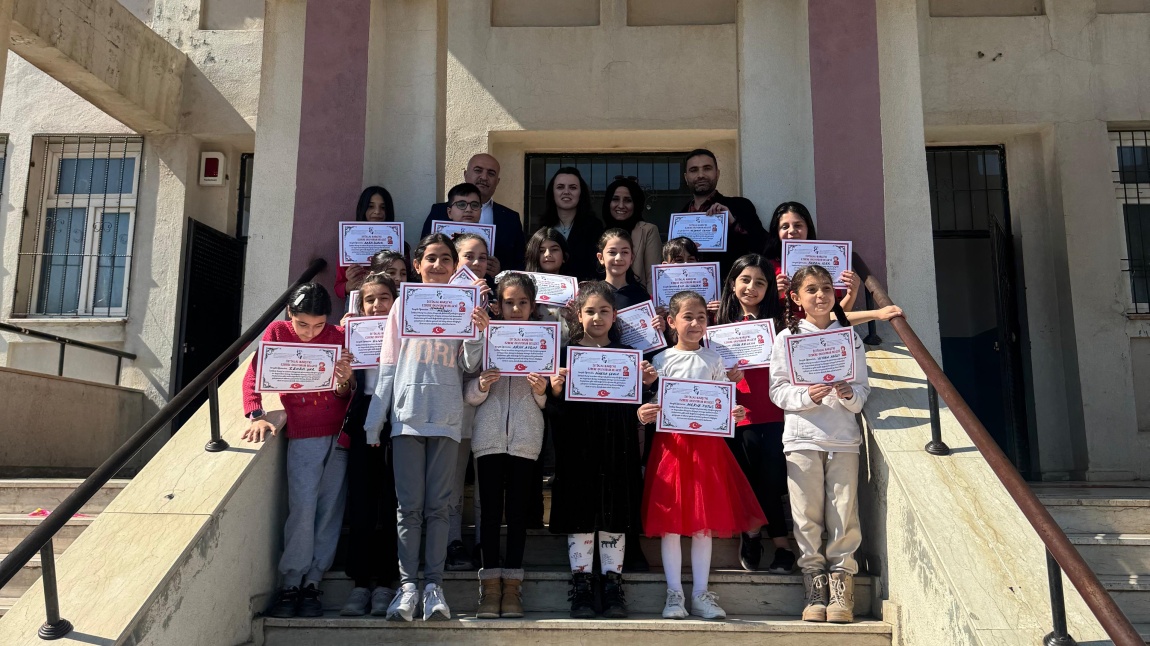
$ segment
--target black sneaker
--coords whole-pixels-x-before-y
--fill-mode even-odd
[[[594,600],[593,575],[585,572],[576,572],[572,574],[571,587],[568,600],[571,602],[570,617],[574,619],[591,619],[595,617]]]
[[[768,568],[768,572],[776,574],[789,574],[793,573],[796,563],[796,555],[788,549],[784,548],[777,548],[773,560]]]
[[[299,587],[293,586],[282,588],[276,592],[270,605],[267,611],[267,616],[277,618],[291,618],[296,617],[300,599],[300,591]]]
[[[748,571],[757,571],[760,565],[763,548],[762,549],[761,537],[740,533],[740,562],[743,568]]]
[[[318,590],[315,584],[309,584],[300,590],[300,599],[297,611],[297,617],[323,617],[323,607],[320,598],[323,592]]]
[[[445,569],[449,571],[469,571],[475,569],[475,565],[464,544],[461,540],[457,540],[449,544],[447,551]]]
[[[606,576],[603,592],[603,617],[611,619],[623,619],[628,618],[627,606],[624,592],[622,575],[614,572],[608,572]]]

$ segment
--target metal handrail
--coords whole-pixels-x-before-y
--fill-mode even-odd
[[[932,386],[945,403],[1046,547],[1048,559],[1048,574],[1051,586],[1052,612],[1055,630],[1043,639],[1046,644],[1074,644],[1073,639],[1066,633],[1065,612],[1062,604],[1061,569],[1079,593],[1109,637],[1119,646],[1146,646],[1137,630],[1122,611],[1046,508],[1034,493],[947,377],[905,318],[896,316],[890,323]],[[855,253],[853,258],[855,270],[865,277],[865,287],[872,295],[879,308],[894,305],[884,287]]]
[[[7,323],[0,322],[0,331],[4,331],[54,342],[60,345],[57,376],[63,376],[65,356],[65,350],[67,346],[72,346],[106,354],[117,357],[115,383],[119,385],[122,363],[123,359],[136,360],[136,354],[108,347],[17,326]]]
[[[229,446],[220,436],[217,389],[219,376],[239,357],[247,346],[260,337],[267,326],[281,314],[291,291],[301,284],[309,281],[327,265],[325,259],[315,259],[290,287],[282,293],[254,323],[211,364],[165,405],[70,494],[0,562],[0,588],[7,584],[37,552],[41,552],[47,620],[38,633],[43,639],[57,639],[71,632],[72,626],[68,621],[60,617],[56,592],[52,540],[59,530],[139,451],[202,392],[209,389],[212,438],[204,449],[213,452],[225,450]]]

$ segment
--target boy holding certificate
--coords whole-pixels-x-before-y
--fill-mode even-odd
[[[788,298],[805,312],[805,319],[798,320],[793,309],[786,310],[787,327],[776,336],[771,359],[770,399],[785,411],[783,443],[786,454],[788,483],[796,541],[801,551],[797,566],[803,571],[807,595],[802,620],[847,623],[853,622],[853,577],[859,569],[854,554],[862,542],[857,505],[857,487],[861,433],[855,416],[861,412],[869,393],[865,353],[861,341],[839,311],[832,317],[836,298],[831,275],[823,267],[813,265],[798,270],[789,282]],[[830,537],[824,554],[821,548],[824,528]]]

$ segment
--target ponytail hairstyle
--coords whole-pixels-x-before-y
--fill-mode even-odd
[[[705,309],[707,304],[702,295],[690,290],[686,290],[674,294],[669,301],[667,307],[669,319],[673,319],[682,310],[684,306],[695,301]],[[668,321],[666,336],[669,344],[673,345],[677,344],[677,334],[671,327]]]
[[[634,266],[635,248],[632,237],[629,232],[621,228],[612,228],[606,230],[601,236],[598,241],[597,248],[597,252],[601,254],[604,250],[610,240],[617,238],[626,242],[631,250],[632,256],[632,264],[627,273],[626,278],[627,283],[632,284],[640,284],[641,282],[634,270]],[[606,268],[605,264],[600,262],[600,266],[603,272],[605,279],[606,275]]]
[[[552,227],[542,227],[535,232],[526,244],[525,259],[525,271],[544,274],[539,264],[539,258],[544,242],[548,241],[555,242],[559,247],[563,255],[563,263],[558,273],[563,273],[570,258],[566,238],[556,229]]]
[[[299,285],[291,292],[287,301],[287,311],[290,316],[306,315],[311,316],[329,316],[332,312],[332,304],[329,294],[323,286],[317,283],[310,282]]]
[[[405,258],[401,253],[391,250],[381,250],[373,255],[370,260],[370,271],[373,273],[381,273],[385,271],[397,260],[403,262],[406,273],[410,273],[410,269]]]
[[[535,302],[537,294],[537,287],[532,278],[521,272],[509,271],[500,274],[500,278],[496,284],[494,299],[499,305],[502,319],[502,300],[505,290],[510,287],[520,287],[532,305],[532,310],[529,320],[538,320],[538,308]]]
[[[792,201],[780,204],[773,213],[768,226],[767,239],[763,255],[772,260],[777,261],[781,259],[781,241],[779,237],[779,229],[781,217],[789,213],[794,213],[803,219],[807,227],[807,240],[818,240],[813,218],[807,207],[801,203]]]
[[[824,280],[833,286],[833,279],[828,271],[820,265],[809,265],[796,271],[791,280],[790,288],[787,293],[787,306],[785,312],[785,326],[794,334],[799,333],[799,318],[797,314],[798,309],[791,295],[796,294],[805,280],[812,277],[820,280]],[[832,309],[833,316],[842,327],[847,328],[851,326],[839,302],[835,300]]]
[[[391,293],[393,300],[398,299],[398,287],[395,281],[389,276],[381,272],[373,272],[368,274],[361,285],[361,289],[365,286],[375,284],[381,285]]]
[[[742,256],[735,261],[724,284],[719,312],[715,321],[719,324],[727,324],[742,321],[742,308],[734,292],[735,282],[740,274],[748,268],[758,268],[766,279],[767,287],[762,301],[760,302],[758,320],[773,319],[776,330],[781,328],[784,307],[780,304],[772,264],[762,255],[753,253]]]
[[[413,259],[417,265],[422,259],[428,247],[437,244],[441,244],[447,247],[454,262],[458,266],[458,254],[451,239],[442,233],[432,233],[421,239],[413,254]]]
[[[585,331],[579,319],[578,314],[589,299],[593,296],[598,296],[602,298],[611,306],[612,310],[617,311],[615,294],[615,290],[608,284],[602,281],[586,281],[579,283],[577,295],[574,302],[577,316],[569,325],[570,339],[570,344],[574,344],[585,336]],[[619,342],[620,336],[617,323],[608,332],[608,337],[611,342]]]
[[[670,263],[676,255],[693,256],[697,259],[699,255],[698,245],[692,240],[685,237],[680,237],[669,240],[663,247],[661,255],[663,263]]]
[[[486,253],[490,254],[491,250],[486,247],[488,247],[486,239],[484,237],[474,233],[468,232],[460,232],[453,235],[451,239],[453,244],[458,251],[458,245],[468,241],[477,240],[483,244]]]

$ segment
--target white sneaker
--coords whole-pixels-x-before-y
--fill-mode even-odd
[[[451,613],[446,601],[442,587],[433,583],[428,583],[423,594],[424,621],[444,621],[451,619]]]
[[[396,591],[384,586],[378,586],[371,592],[370,603],[370,614],[374,616],[385,616],[391,603],[396,595]]]
[[[661,616],[666,619],[683,619],[688,616],[688,612],[685,606],[685,598],[683,592],[675,590],[668,589],[666,603]]]
[[[405,583],[401,587],[388,608],[386,618],[389,621],[403,621],[412,622],[417,611],[419,603],[419,595],[415,583]]]
[[[362,616],[368,613],[371,593],[367,588],[359,587],[354,587],[340,611],[340,616]]]
[[[692,604],[691,614],[710,620],[715,619],[726,619],[726,612],[717,604],[717,594],[708,590],[693,597]]]

